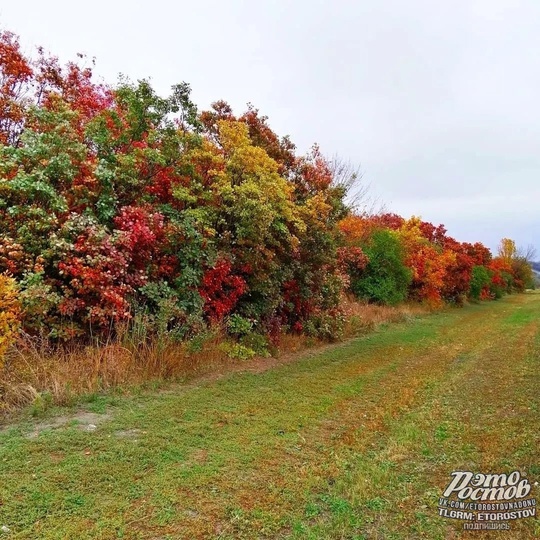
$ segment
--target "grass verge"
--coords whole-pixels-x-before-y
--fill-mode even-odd
[[[540,480],[539,324],[540,294],[512,296],[503,301],[446,311],[388,326],[348,342],[305,354],[273,369],[233,373],[218,380],[212,379],[124,396],[96,395],[82,407],[47,411],[41,420],[21,420],[0,432],[0,526],[5,525],[13,538],[65,539],[295,539],[448,539],[469,538],[457,522],[439,517],[436,504],[454,469],[494,472],[522,471],[532,483]],[[540,537],[538,520],[517,520],[504,538],[529,540]],[[474,533],[474,538],[489,538],[489,533]],[[538,487],[534,486],[532,495],[538,497]]]

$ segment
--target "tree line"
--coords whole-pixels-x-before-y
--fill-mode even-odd
[[[137,319],[153,332],[165,332],[177,340],[189,339],[213,325],[220,325],[249,351],[277,341],[283,332],[304,333],[326,339],[338,338],[343,326],[342,295],[349,294],[363,301],[387,304],[411,301],[438,304],[498,298],[507,292],[522,291],[532,283],[531,267],[510,240],[504,240],[496,258],[482,243],[462,243],[448,236],[443,226],[386,213],[371,214],[349,203],[358,188],[357,174],[345,164],[325,158],[318,146],[300,155],[290,138],[277,136],[261,113],[252,106],[237,116],[226,102],[218,101],[207,111],[199,111],[191,99],[189,84],[176,84],[168,97],[160,97],[146,79],[135,83],[122,78],[116,86],[96,83],[84,57],[64,65],[41,49],[32,58],[22,53],[17,36],[4,31],[0,35],[0,355],[21,327],[27,334],[66,341],[113,335],[118,325]]]

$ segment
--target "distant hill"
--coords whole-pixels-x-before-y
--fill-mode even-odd
[[[531,262],[531,264],[532,268],[535,273],[540,274],[540,262]]]

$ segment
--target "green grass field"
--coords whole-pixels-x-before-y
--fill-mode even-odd
[[[364,539],[540,538],[540,522],[533,518],[513,522],[511,532],[463,532],[460,522],[438,517],[437,504],[453,470],[492,472],[522,471],[532,483],[540,480],[540,294],[529,293],[494,302],[453,309],[386,326],[369,335],[307,355],[262,372],[237,372],[225,377],[128,395],[93,396],[76,409],[48,409],[37,418],[26,417],[0,431],[0,526],[8,527],[0,538],[57,539]],[[538,497],[539,486],[533,486],[532,496]]]

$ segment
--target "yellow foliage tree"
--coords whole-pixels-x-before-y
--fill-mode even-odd
[[[503,238],[500,242],[498,249],[498,257],[508,264],[511,264],[514,259],[516,258],[517,254],[517,250],[515,242],[512,240],[507,238]]]
[[[18,293],[15,280],[3,274],[0,274],[0,361],[1,363],[9,346],[13,343],[19,326],[20,318],[20,305],[17,297]]]

